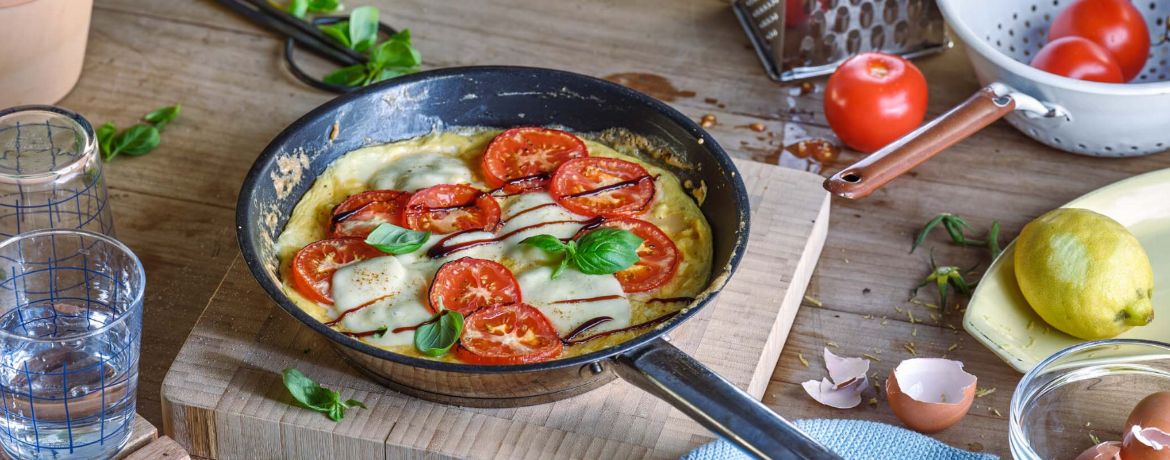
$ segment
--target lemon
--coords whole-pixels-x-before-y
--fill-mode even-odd
[[[1091,340],[1114,337],[1133,327],[1148,324],[1154,315],[1151,297],[1153,290],[1153,273],[1147,254],[1137,239],[1123,226],[1107,216],[1085,209],[1061,208],[1046,213],[1025,226],[1016,241],[1014,259],[1016,276],[1020,289],[1035,312],[1053,327],[1078,338]]]

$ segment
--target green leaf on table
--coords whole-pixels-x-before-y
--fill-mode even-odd
[[[308,0],[308,11],[314,13],[327,13],[339,10],[341,7],[339,0]]]
[[[353,49],[359,52],[362,52],[371,47],[377,42],[379,26],[379,12],[376,7],[368,6],[364,6],[355,9],[351,12],[349,22],[349,38]]]
[[[365,65],[357,64],[358,65],[349,66],[338,69],[324,77],[323,81],[330,84],[342,86],[361,86],[366,77],[367,73]]]
[[[135,156],[139,156],[147,154],[160,144],[161,138],[158,129],[153,126],[145,124],[137,124],[118,134],[113,138],[110,151],[110,156],[106,159],[111,159],[120,154]]]
[[[443,309],[429,320],[418,327],[415,332],[414,343],[419,352],[429,356],[436,357],[444,355],[449,352],[450,348],[459,341],[463,330],[464,318],[458,311]]]
[[[283,383],[293,398],[305,408],[324,414],[333,421],[339,421],[344,417],[346,409],[354,407],[367,408],[362,402],[351,399],[342,402],[338,392],[321,386],[298,370],[294,368],[286,368],[283,372]]]
[[[177,119],[181,112],[181,104],[176,104],[171,106],[163,107],[149,113],[143,117],[144,120],[154,125],[158,130],[161,133],[169,123]]]
[[[111,150],[113,139],[117,132],[115,125],[111,122],[107,122],[96,129],[96,136],[99,148],[99,152],[104,160],[108,160],[112,158]]]
[[[420,232],[400,227],[392,224],[382,223],[366,237],[366,243],[383,252],[390,254],[405,254],[416,251],[429,240],[432,232]]]
[[[289,14],[295,17],[303,19],[307,14],[309,7],[309,0],[290,0],[286,8]]]
[[[320,30],[326,35],[348,48],[352,48],[352,43],[349,36],[349,21],[340,21],[335,23],[318,26],[319,31]]]

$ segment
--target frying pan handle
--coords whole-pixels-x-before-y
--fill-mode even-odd
[[[666,401],[705,427],[754,456],[769,459],[839,459],[839,457],[751,396],[663,339],[659,338],[615,358],[617,374],[630,383]]]
[[[882,186],[934,156],[959,141],[971,135],[1014,110],[1016,105],[1015,100],[1009,95],[999,95],[989,86],[977,92],[955,108],[837,173],[825,181],[824,187],[835,195],[850,199],[864,198]]]

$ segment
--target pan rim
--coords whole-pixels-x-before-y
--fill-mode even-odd
[[[1064,90],[1103,96],[1153,96],[1170,94],[1170,81],[1147,82],[1105,83],[1079,80],[1048,73],[1016,60],[996,49],[977,35],[969,25],[961,19],[961,15],[954,3],[967,0],[938,0],[939,7],[951,29],[958,33],[968,52],[974,51],[997,66],[1039,84]],[[1045,101],[1058,104],[1060,101]],[[1035,98],[1040,95],[1030,94]]]
[[[253,277],[277,305],[304,325],[327,338],[335,346],[342,346],[365,355],[403,365],[444,372],[484,374],[503,374],[533,372],[582,366],[616,356],[659,339],[703,309],[722,289],[738,267],[745,252],[750,232],[750,205],[742,176],[727,153],[706,130],[674,108],[647,95],[621,85],[598,78],[569,71],[536,67],[491,65],[452,67],[426,71],[387,80],[337,97],[317,107],[299,118],[275,136],[257,157],[246,175],[238,195],[236,211],[237,240],[246,264]],[[731,256],[724,274],[713,274],[711,281],[700,296],[673,318],[656,328],[614,346],[578,356],[538,363],[514,365],[475,365],[444,362],[413,357],[381,349],[349,337],[319,322],[293,303],[268,274],[263,262],[253,249],[257,242],[248,229],[256,221],[251,216],[259,215],[260,207],[251,198],[252,192],[264,183],[262,172],[284,149],[285,144],[306,126],[319,119],[327,117],[369,95],[427,80],[456,77],[473,78],[477,75],[515,72],[541,73],[551,77],[568,78],[612,92],[632,104],[648,106],[691,134],[703,147],[731,180],[730,185],[736,198],[739,223]]]

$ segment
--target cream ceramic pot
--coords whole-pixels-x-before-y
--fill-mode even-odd
[[[0,43],[4,44],[0,49],[0,108],[30,104],[54,104],[66,96],[78,81],[82,68],[93,2],[92,0],[0,0]]]

